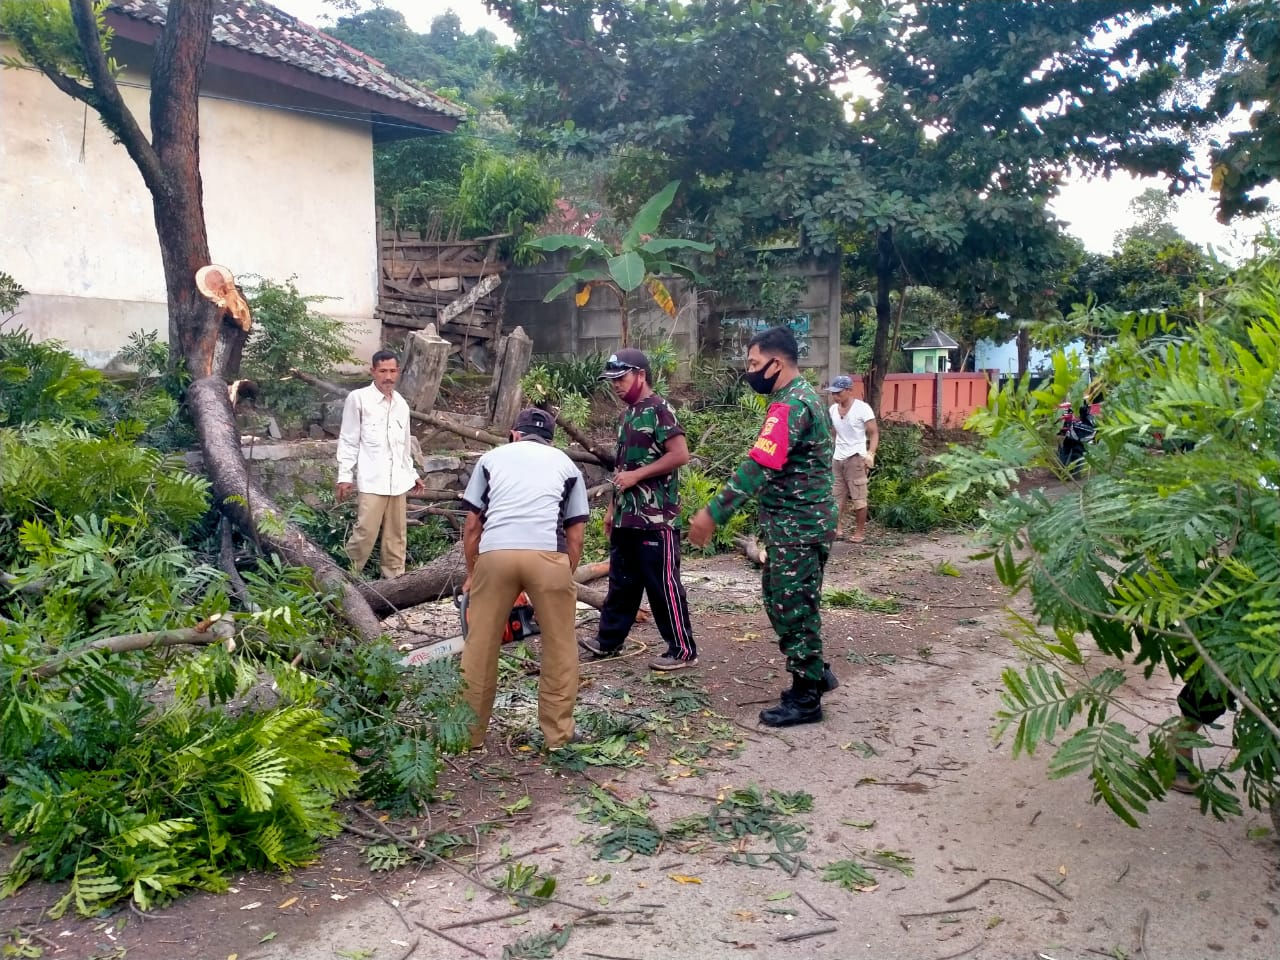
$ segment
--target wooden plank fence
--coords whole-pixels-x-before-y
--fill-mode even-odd
[[[414,231],[383,229],[379,240],[379,302],[376,314],[383,323],[384,341],[403,344],[410,332],[424,330],[433,323],[438,334],[452,343],[454,353],[460,352],[476,366],[485,366],[478,360],[482,354],[491,362],[502,334],[503,313],[500,286],[507,264],[499,256],[500,244],[509,234],[466,239],[442,239],[424,238]]]

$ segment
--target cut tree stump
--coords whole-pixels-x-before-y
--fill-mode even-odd
[[[521,407],[522,401],[521,379],[528,372],[532,356],[533,342],[519,325],[511,334],[503,338],[498,346],[495,368],[489,394],[488,411],[489,424],[502,431],[509,429]]]
[[[403,370],[399,383],[399,390],[413,411],[426,414],[433,411],[452,346],[451,342],[439,336],[434,325],[429,324],[425,331],[414,332],[408,338]]]

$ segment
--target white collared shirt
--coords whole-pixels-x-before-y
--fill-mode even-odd
[[[337,445],[338,483],[355,482],[358,492],[391,496],[397,496],[410,490],[419,479],[412,461],[410,445],[410,411],[407,403],[399,393],[393,391],[390,397],[384,396],[375,384],[349,392],[344,407],[342,425]]]
[[[829,409],[835,436],[834,460],[842,461],[854,455],[865,456],[867,452],[867,446],[865,426],[866,422],[875,419],[875,413],[865,401],[856,398],[851,401],[849,410],[841,416],[839,403],[832,404]]]

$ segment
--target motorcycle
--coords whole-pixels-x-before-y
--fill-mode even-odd
[[[1059,405],[1059,435],[1058,456],[1059,460],[1070,472],[1075,472],[1084,459],[1087,445],[1095,441],[1097,434],[1096,422],[1094,418],[1099,408],[1099,404],[1091,404],[1086,400],[1081,403],[1078,412],[1074,411],[1070,403],[1066,402]]]

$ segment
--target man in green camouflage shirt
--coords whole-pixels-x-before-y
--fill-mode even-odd
[[[614,504],[605,524],[610,540],[609,587],[596,638],[579,640],[579,645],[596,659],[618,654],[636,618],[642,595],[647,594],[655,623],[666,644],[666,652],[649,663],[652,669],[663,672],[684,669],[696,664],[697,653],[680,572],[680,541],[675,531],[680,515],[678,469],[690,459],[685,434],[664,398],[652,391],[649,361],[643,352],[629,347],[611,355],[601,376],[627,406],[620,423],[615,459]]]
[[[749,341],[744,378],[755,391],[769,396],[765,422],[750,454],[713,500],[690,521],[689,540],[698,547],[707,544],[715,530],[754,497],[759,499],[759,522],[767,551],[762,580],[763,601],[793,679],[790,689],[782,693],[779,704],[760,712],[761,723],[777,727],[821,721],[821,696],[838,684],[823,661],[820,610],[823,576],[837,521],[830,468],[834,442],[826,407],[798,369],[798,346],[789,328],[775,327],[758,334]]]

